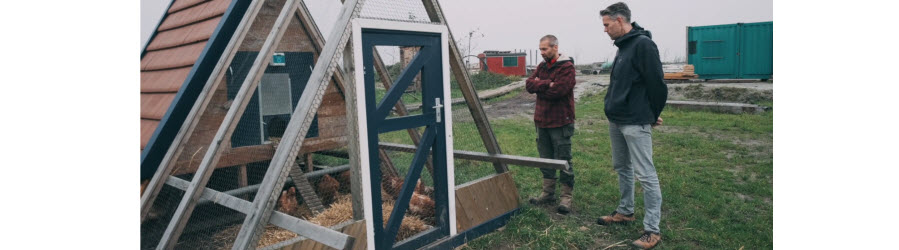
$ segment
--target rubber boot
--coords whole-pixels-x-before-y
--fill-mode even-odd
[[[573,199],[572,192],[573,191],[573,187],[563,184],[562,185],[562,193],[560,196],[560,203],[557,209],[560,214],[567,214],[571,211]]]
[[[529,202],[534,205],[546,204],[555,202],[556,198],[555,197],[555,193],[556,179],[543,179],[543,187],[542,192],[539,197],[534,197],[530,198]]]

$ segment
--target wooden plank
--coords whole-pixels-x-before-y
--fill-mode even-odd
[[[216,77],[210,77],[199,95],[195,104],[191,109],[186,118],[184,123],[174,139],[156,172],[148,185],[150,191],[144,193],[141,198],[141,222],[143,222],[165,182],[174,167],[183,148],[183,144],[188,141],[212,98],[208,97],[218,86],[224,76],[226,65],[229,65],[234,56],[247,33],[246,29],[251,26],[257,15],[264,1],[255,0],[249,6],[247,10],[247,14],[243,16],[236,29],[236,35],[231,38],[221,54],[229,56],[221,56],[210,75]]]
[[[287,0],[264,44],[240,89],[235,97],[231,107],[208,149],[198,170],[192,181],[191,186],[187,189],[164,234],[157,249],[172,249],[176,244],[196,204],[215,168],[225,148],[221,146],[232,134],[249,101],[252,94],[258,85],[265,70],[270,55],[281,39],[292,18],[289,18],[291,12],[295,11],[299,0]]]
[[[366,236],[366,221],[362,220],[343,228],[342,232],[355,238],[353,250],[365,250],[367,247],[366,241],[367,243]]]
[[[270,160],[274,154],[275,150],[272,144],[265,144],[261,145],[248,146],[228,149],[226,149],[228,151],[223,153],[215,167],[216,169],[226,167],[234,166],[263,161]],[[189,173],[196,173],[199,166],[196,162],[191,162],[190,160],[186,160],[177,163],[175,168],[172,172],[172,175],[179,175]]]
[[[460,195],[458,192],[454,192],[456,201],[455,204],[456,210],[455,208],[456,214],[456,222],[457,232],[462,232],[466,229],[472,227],[468,222],[470,221],[469,217],[465,211],[462,204],[463,200],[460,199]]]
[[[276,151],[275,155],[261,184],[253,203],[253,212],[247,215],[234,244],[235,249],[244,249],[254,247],[259,237],[263,233],[266,222],[273,213],[275,202],[279,194],[275,192],[283,187],[289,168],[289,164],[295,161],[299,150],[305,138],[315,113],[321,104],[321,97],[326,89],[349,38],[348,34],[352,17],[356,16],[361,8],[360,0],[349,0],[339,16],[326,45],[316,64],[294,111],[282,140],[282,145]],[[301,11],[298,6],[291,11]]]
[[[505,174],[500,176],[500,180],[498,181],[500,193],[501,193],[506,197],[505,202],[504,208],[508,209],[519,208],[519,193],[511,174]]]
[[[478,203],[477,198],[477,194],[473,194],[471,188],[463,188],[459,189],[456,189],[456,194],[460,196],[459,200],[462,204],[462,210],[466,211],[466,217],[459,217],[457,212],[457,220],[468,220],[464,224],[473,225],[477,225],[477,221],[483,221],[484,218],[480,216],[482,214],[477,212],[479,209],[477,206]],[[465,228],[462,229],[465,230]]]
[[[567,168],[567,161],[561,160],[539,158],[522,156],[498,154],[494,155],[487,153],[459,150],[454,150],[454,157],[458,159],[475,160],[475,161],[496,162],[507,164],[531,167],[554,169],[562,170]],[[415,152],[416,147],[412,145],[391,143],[385,142],[379,142],[380,148],[388,150],[412,153]]]
[[[462,57],[459,52],[451,31],[448,34],[450,58],[450,67],[464,97],[480,135],[488,153],[493,154],[503,154],[494,134],[486,114],[481,104],[466,68],[462,62]],[[421,0],[431,21],[443,24],[449,29],[449,26],[445,19],[441,8],[437,0]],[[508,168],[504,162],[494,162],[494,168],[497,173],[507,172]]]
[[[456,187],[457,201],[457,212],[457,227],[461,232],[518,208],[517,198],[510,198],[513,196],[517,197],[518,193],[513,181],[509,173],[502,173],[481,178]]]
[[[302,148],[296,153],[307,153],[338,148],[346,145],[347,142],[346,137],[333,137],[331,138],[310,138],[309,140],[304,142]]]

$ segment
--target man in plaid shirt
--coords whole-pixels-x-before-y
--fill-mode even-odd
[[[537,146],[541,158],[558,159],[568,161],[568,168],[560,171],[560,179],[562,186],[562,193],[560,197],[560,203],[557,209],[559,213],[566,214],[571,211],[574,180],[574,174],[571,159],[571,137],[574,132],[575,111],[573,90],[575,85],[575,69],[573,59],[562,55],[558,52],[558,39],[552,35],[546,35],[540,39],[539,49],[545,61],[539,64],[533,74],[526,81],[526,88],[528,92],[537,95],[534,119],[537,132]],[[556,169],[541,169],[543,176],[543,190],[539,196],[530,199],[530,204],[547,204],[555,202]]]

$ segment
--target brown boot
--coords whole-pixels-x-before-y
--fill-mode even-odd
[[[562,185],[562,193],[560,196],[560,204],[557,208],[558,213],[563,214],[568,214],[571,210],[573,199],[572,193],[573,189],[573,187],[563,184]]]
[[[543,189],[541,195],[537,197],[533,197],[529,199],[529,202],[534,205],[546,204],[555,202],[556,199],[554,195],[555,193],[555,189],[556,179],[543,179]]]
[[[627,215],[621,214],[616,211],[613,212],[613,213],[607,216],[603,216],[597,219],[597,224],[604,225],[608,225],[618,223],[626,223],[635,221],[635,219],[634,214]]]
[[[633,246],[643,249],[650,249],[656,246],[661,241],[661,237],[659,233],[656,233],[645,231],[641,237],[633,242],[632,243]]]

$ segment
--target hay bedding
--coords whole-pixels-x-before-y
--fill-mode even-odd
[[[327,209],[313,217],[311,212],[304,203],[298,207],[297,211],[289,213],[293,216],[300,218],[325,227],[330,227],[352,219],[352,207],[351,196],[348,194],[338,196],[337,201]],[[398,231],[396,241],[401,241],[433,227],[417,216],[407,214],[404,218]],[[260,239],[257,248],[269,246],[290,239],[297,237],[298,235],[288,230],[277,227],[272,225],[268,225]],[[215,249],[230,249],[240,229],[241,225],[237,224],[224,229],[213,236],[213,244]],[[388,199],[391,197],[382,191],[382,197],[385,197],[385,201],[382,207],[383,218],[388,219],[393,209],[393,201]]]

